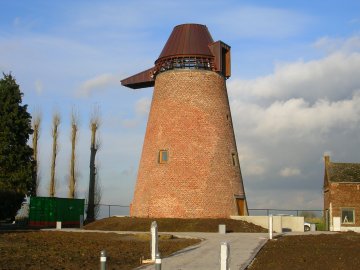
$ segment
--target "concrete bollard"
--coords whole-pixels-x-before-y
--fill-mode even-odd
[[[57,221],[56,224],[56,228],[57,230],[61,230],[62,228],[62,222],[61,221]]]
[[[269,231],[269,238],[270,240],[273,239],[273,215],[269,215],[269,225],[268,223]]]
[[[151,225],[151,260],[154,261],[155,261],[156,257],[156,255],[158,252],[158,229],[157,222],[155,221],[153,221]]]
[[[226,234],[226,225],[224,224],[219,224],[219,233],[222,234]]]
[[[82,228],[83,228],[84,222],[84,215],[80,215],[80,223],[79,227]]]
[[[223,242],[221,243],[220,260],[220,270],[230,270],[230,247],[229,243],[225,242]]]
[[[162,259],[161,258],[159,253],[157,253],[155,257],[155,270],[161,270]]]
[[[100,269],[102,270],[106,270],[106,259],[107,261],[106,255],[106,251],[104,250],[101,251],[100,260]]]

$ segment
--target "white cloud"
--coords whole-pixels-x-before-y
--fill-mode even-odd
[[[355,35],[346,39],[344,38],[338,38],[324,37],[320,38],[314,43],[314,47],[320,49],[324,50],[329,53],[336,51],[340,51],[349,53],[350,52],[359,52],[360,50],[360,37],[359,35]]]
[[[245,93],[259,99],[287,99],[296,97],[303,98],[312,102],[321,99],[327,98],[331,100],[339,100],[351,96],[354,91],[360,89],[360,78],[359,74],[360,66],[360,53],[355,52],[350,54],[338,53],[334,53],[322,59],[307,62],[301,61],[285,64],[277,65],[273,74],[252,80],[233,80],[229,85],[230,92],[236,95]]]
[[[145,97],[138,100],[135,105],[135,111],[137,115],[142,116],[147,116],[150,110],[151,100],[150,98],[146,97]]]
[[[78,95],[82,97],[87,97],[97,91],[103,91],[110,87],[115,86],[119,84],[119,79],[117,76],[110,74],[102,74],[83,82],[77,92]]]
[[[296,176],[300,175],[301,172],[300,169],[292,167],[286,167],[282,169],[281,169],[279,173],[282,177],[287,177]]]
[[[239,155],[239,159],[241,164],[242,173],[247,176],[258,176],[262,175],[266,172],[267,160],[266,158],[262,157],[262,155],[249,145],[240,145],[238,151]]]
[[[143,123],[143,122],[149,114],[151,102],[151,98],[147,97],[143,97],[136,101],[136,102],[134,106],[135,115],[133,118],[127,119],[123,119],[121,122],[122,126],[128,128],[134,128],[138,126]]]
[[[308,61],[298,61],[275,66],[274,73],[250,80],[229,80],[228,87],[232,114],[247,195],[253,207],[278,207],[284,203],[291,208],[318,208],[321,204],[322,198],[323,170],[323,152],[336,153],[333,159],[342,162],[358,162],[358,153],[352,148],[359,143],[360,123],[360,78],[358,74],[360,69],[360,53],[356,52],[355,39],[344,39],[336,48],[346,47],[348,51],[339,49],[320,59]],[[295,181],[287,181],[289,176]]]
[[[280,138],[284,136],[293,136],[297,138],[302,138],[306,136],[314,136],[318,137],[323,134],[334,128],[346,127],[348,129],[357,128],[360,124],[360,91],[350,99],[333,102],[326,100],[319,100],[314,104],[307,102],[303,99],[291,99],[284,101],[275,101],[268,106],[263,106],[252,103],[246,103],[236,100],[232,101],[233,115],[237,123],[241,128],[246,127],[245,131],[248,135],[264,137],[275,136],[272,138]]]

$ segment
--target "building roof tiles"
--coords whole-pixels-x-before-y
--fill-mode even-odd
[[[360,181],[360,163],[337,163],[331,162],[329,161],[326,165],[326,169],[327,173],[328,181],[332,182],[336,182],[340,183],[345,182],[352,182],[359,183]]]

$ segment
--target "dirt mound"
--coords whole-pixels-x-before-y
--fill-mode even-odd
[[[81,233],[50,231],[38,231],[36,232],[0,232],[0,269],[34,270],[41,269],[77,269],[99,269],[100,250],[106,250],[107,256],[107,265],[108,269],[113,269],[128,270],[140,266],[140,258],[150,258],[150,244],[149,237],[144,237],[141,235],[121,235],[113,233]],[[163,258],[186,247],[199,243],[200,239],[181,239],[174,237],[165,237],[159,239],[159,249]]]
[[[339,233],[337,234],[305,235],[299,236],[287,236],[268,242],[259,253],[251,266],[248,270],[264,270],[268,269],[277,270],[290,269],[294,270],[313,269],[325,269],[329,270],[348,269],[360,269],[360,259],[359,255],[360,247],[360,233]]]
[[[228,219],[186,219],[164,218],[146,218],[124,217],[110,217],[112,218],[107,218],[96,221],[85,226],[84,229],[91,230],[123,231],[149,231],[153,221],[157,221],[159,232],[218,232],[218,224],[226,224],[227,232],[253,232],[251,233],[267,232],[267,230],[259,226],[244,221]]]

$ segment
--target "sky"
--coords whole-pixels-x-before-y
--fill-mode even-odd
[[[0,0],[1,11],[0,22],[0,72],[12,73],[24,94],[23,101],[32,115],[42,115],[40,139],[40,195],[48,196],[52,140],[51,135],[51,121],[53,113],[59,113],[61,117],[58,160],[56,170],[57,188],[56,197],[67,197],[70,156],[71,111],[76,111],[79,121],[79,132],[77,144],[78,198],[86,198],[89,176],[90,138],[89,122],[94,110],[99,110],[101,125],[98,132],[100,144],[97,159],[102,190],[102,203],[129,205],[132,199],[151,101],[153,88],[134,90],[121,86],[120,80],[151,67],[158,57],[174,26],[185,23],[199,23],[207,26],[214,40],[221,40],[231,46],[232,75],[227,81],[228,91],[240,162],[249,208],[306,209],[323,209],[322,189],[324,169],[323,156],[329,153],[333,162],[360,162],[360,1],[285,1],[156,1],[8,1]]]

